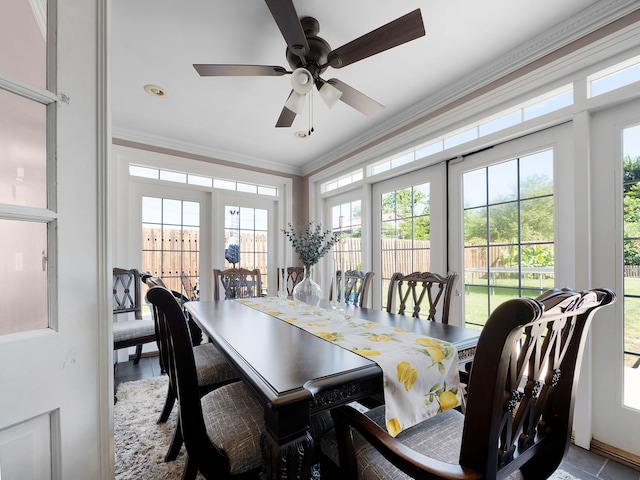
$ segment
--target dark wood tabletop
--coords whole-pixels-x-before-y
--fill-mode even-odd
[[[308,478],[307,473],[285,472],[283,477],[282,465],[300,465],[298,455],[311,456],[313,449],[313,441],[308,433],[310,416],[319,412],[382,392],[382,371],[375,362],[318,337],[275,317],[234,301],[220,300],[187,302],[186,307],[193,320],[227,357],[243,379],[264,406],[267,443],[264,478]],[[366,320],[409,330],[452,343],[458,348],[462,363],[471,360],[480,332],[392,314],[372,309],[348,306],[347,314]],[[296,448],[284,447],[292,442]]]

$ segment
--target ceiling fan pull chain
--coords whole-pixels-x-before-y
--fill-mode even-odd
[[[314,132],[313,121],[313,91],[310,91],[309,96],[309,124],[310,126],[308,134],[309,136]]]

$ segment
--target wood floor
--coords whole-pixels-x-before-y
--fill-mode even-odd
[[[571,474],[580,480],[640,480],[640,472],[587,450],[572,445],[565,459],[561,465],[562,469]],[[117,364],[115,368],[115,382],[116,388],[119,383],[143,379],[161,375],[157,355],[148,357],[143,357],[138,365],[133,365],[132,361]]]

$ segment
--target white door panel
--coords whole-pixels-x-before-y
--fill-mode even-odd
[[[1,40],[7,46],[0,73],[0,143],[8,142],[14,155],[0,148],[0,164],[15,173],[15,185],[5,190],[7,175],[3,179],[3,191],[10,194],[0,202],[1,236],[16,236],[18,229],[5,227],[9,219],[43,227],[45,248],[22,249],[35,240],[27,237],[0,262],[0,276],[13,287],[3,291],[0,320],[15,324],[27,319],[30,326],[13,331],[4,329],[0,335],[0,476],[3,480],[44,479],[113,479],[113,446],[110,419],[113,399],[110,354],[110,286],[107,199],[108,166],[107,83],[98,77],[105,77],[107,35],[104,29],[108,1],[86,2],[82,0],[30,2],[22,0],[0,1],[0,18],[17,28],[2,29]],[[49,25],[35,21],[29,4],[48,5]],[[14,91],[28,107],[8,109],[6,99],[15,106]],[[36,204],[26,203],[23,198],[38,192],[40,201]],[[28,112],[45,109],[45,115],[33,118]],[[45,43],[51,45],[47,62],[43,52]],[[46,159],[44,167],[33,162],[37,156]],[[38,271],[31,281],[24,271]],[[31,75],[30,67],[41,70],[41,75]],[[22,36],[27,32],[33,32],[28,43]],[[21,119],[37,119],[26,125]],[[12,62],[20,68],[11,71]]]
[[[624,330],[624,303],[622,229],[622,158],[626,153],[622,147],[622,132],[624,127],[640,124],[640,102],[636,101],[593,115],[591,150],[592,165],[593,215],[593,284],[613,288],[618,295],[618,301],[599,316],[594,323],[592,331],[593,359],[593,439],[640,456],[640,410],[625,406],[623,394],[624,368],[623,360]],[[640,380],[636,375],[636,383]]]
[[[441,163],[373,185],[372,190],[371,208],[372,216],[372,252],[374,252],[372,270],[376,272],[383,272],[381,246],[382,221],[380,213],[383,211],[382,196],[390,192],[401,190],[418,185],[428,184],[429,196],[429,221],[430,225],[429,240],[429,262],[431,271],[442,274],[451,269],[447,263],[447,236],[446,213],[446,172],[445,165]],[[385,301],[382,275],[377,273],[372,282],[372,308],[380,308]],[[457,324],[460,311],[458,307],[459,297],[454,295],[453,318],[450,323]]]

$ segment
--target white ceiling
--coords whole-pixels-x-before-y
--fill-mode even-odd
[[[293,0],[299,17],[314,16],[320,23],[320,34],[334,49],[419,7],[425,23],[426,36],[340,69],[329,68],[322,77],[342,80],[387,107],[371,119],[340,102],[330,111],[315,92],[313,117],[314,134],[304,140],[295,137],[293,132],[309,130],[309,114],[298,115],[291,128],[274,128],[291,88],[290,77],[200,77],[193,68],[193,63],[228,63],[288,66],[285,56],[286,43],[263,0],[112,0],[112,106],[113,134],[115,138],[296,174],[305,174],[338,158],[359,146],[364,137],[369,141],[433,108],[434,102],[458,95],[471,84],[477,85],[533,59],[598,27],[621,0],[493,0],[481,2],[474,0],[393,0]],[[152,97],[143,90],[145,84],[157,84],[169,92],[165,98]]]

